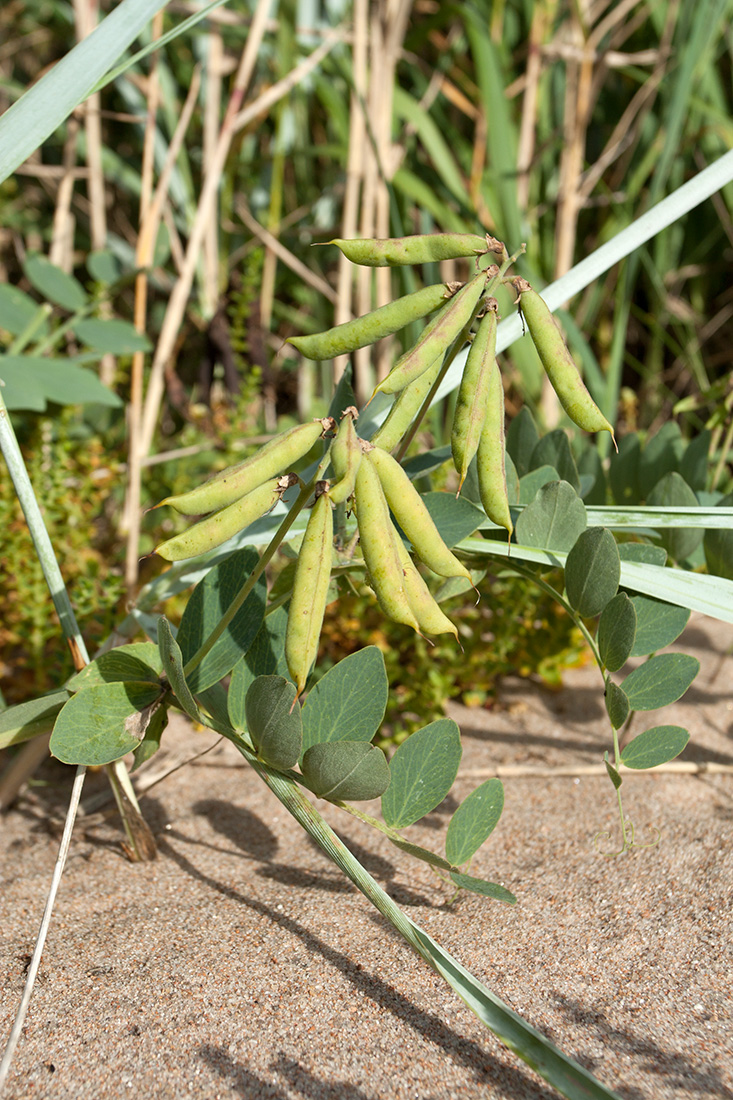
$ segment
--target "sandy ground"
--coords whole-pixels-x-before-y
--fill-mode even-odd
[[[36,990],[5,1096],[102,1100],[133,1095],[158,1100],[185,1096],[282,1100],[448,1100],[452,1098],[537,1098],[557,1095],[501,1045],[312,844],[229,745],[225,745],[156,786],[141,802],[161,849],[156,863],[132,866],[121,855],[117,823],[82,822],[76,832]],[[514,908],[464,894],[451,906],[442,883],[379,835],[321,802],[325,815],[384,888],[427,930],[514,1008],[625,1098],[733,1098],[733,1016],[731,922],[733,895],[733,775],[655,775],[631,776],[624,781],[625,806],[644,839],[649,822],[662,830],[660,845],[610,860],[598,856],[592,839],[600,828],[619,836],[613,789],[607,778],[550,776],[507,779],[505,815],[474,863],[474,872],[507,885],[520,899]],[[571,670],[559,694],[518,680],[504,683],[500,706],[488,712],[454,708],[466,745],[455,793],[460,800],[498,764],[565,766],[600,762],[609,741],[597,671]],[[0,904],[0,1036],[11,1028],[56,854],[58,826],[70,780],[58,765],[43,773],[51,785],[28,792],[4,820]],[[703,671],[681,704],[638,718],[637,732],[662,720],[688,726],[693,738],[682,759],[733,764],[732,629],[695,618],[677,648],[699,655]],[[166,735],[166,752],[179,755],[211,743],[211,733],[194,733],[181,720]],[[441,845],[453,796],[409,835],[428,846]]]

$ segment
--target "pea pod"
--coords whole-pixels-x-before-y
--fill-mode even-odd
[[[486,272],[481,272],[460,289],[426,327],[416,344],[399,359],[387,377],[376,387],[375,391],[389,394],[399,392],[430,368],[470,321],[486,284]]]
[[[438,634],[450,632],[458,639],[457,628],[443,612],[413,562],[399,535],[395,533],[396,546],[403,572],[403,583],[408,602],[418,622],[421,633]]]
[[[486,417],[490,379],[495,362],[496,338],[498,319],[498,302],[494,297],[487,300],[488,311],[482,319],[467,358],[457,399],[452,430],[451,443],[454,464],[460,478],[459,493],[465,479],[468,468],[478,449],[481,432]]]
[[[421,408],[431,389],[441,369],[443,362],[443,356],[439,356],[431,367],[417,379],[398,393],[386,419],[373,435],[371,442],[388,451],[392,450],[403,437]]]
[[[404,589],[403,574],[395,543],[396,536],[378,474],[364,458],[360,464],[356,479],[355,503],[361,548],[369,575],[370,582],[382,610],[392,620],[409,626],[419,633],[419,625],[410,605]]]
[[[379,267],[431,263],[451,259],[484,255],[491,250],[488,238],[472,234],[448,233],[406,236],[402,238],[370,239],[334,239],[327,243],[336,245],[351,263],[372,267]]]
[[[357,471],[362,458],[362,450],[355,429],[354,422],[358,415],[356,408],[352,406],[345,410],[336,437],[331,445],[329,455],[335,479],[329,490],[330,498],[334,504],[344,503],[354,492]]]
[[[275,437],[247,460],[225,470],[196,488],[186,493],[166,498],[155,507],[167,504],[183,515],[201,515],[219,510],[251,492],[267,480],[293,467],[334,424],[330,417],[299,425]]]
[[[306,358],[314,360],[327,360],[339,355],[350,353],[360,348],[370,345],[383,338],[430,314],[444,304],[449,294],[446,284],[434,284],[402,297],[363,316],[339,325],[320,333],[289,338],[286,342],[291,344]]]
[[[387,502],[397,521],[411,543],[418,557],[434,572],[444,577],[461,576],[471,581],[470,573],[445,545],[424,502],[401,466],[389,453],[377,447],[366,452],[362,465],[372,466],[377,472]]]
[[[499,366],[494,358],[490,375],[486,416],[480,437],[477,455],[477,468],[480,498],[486,514],[493,522],[506,529],[511,537],[513,529],[508,497],[505,467],[504,413],[504,393]]]
[[[285,643],[285,655],[288,668],[300,695],[304,688],[310,670],[315,660],[328,596],[332,562],[333,526],[333,512],[328,492],[321,492],[311,510],[297,563],[289,609]]]
[[[297,476],[292,474],[267,481],[232,504],[207,517],[183,532],[157,546],[154,552],[169,561],[180,561],[195,557],[219,546],[268,512],[281,498],[284,491],[297,481]]]
[[[585,385],[565,343],[561,332],[548,306],[526,280],[518,277],[512,280],[512,284],[519,295],[519,305],[545,371],[563,407],[570,418],[579,427],[587,432],[609,431],[613,437],[613,428],[593,400]]]

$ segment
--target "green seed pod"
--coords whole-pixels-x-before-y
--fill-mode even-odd
[[[563,407],[570,418],[579,427],[587,432],[609,431],[613,437],[613,428],[592,399],[569,352],[559,328],[548,306],[526,280],[517,277],[511,281],[519,296],[519,305],[545,371]]]
[[[481,272],[460,289],[426,327],[416,344],[399,359],[387,377],[376,387],[375,391],[390,394],[400,391],[430,368],[471,320],[486,283],[486,272]]]
[[[392,620],[409,626],[419,633],[419,625],[411,609],[404,589],[402,569],[395,543],[396,534],[389,513],[389,509],[376,471],[364,458],[360,464],[356,479],[355,502],[361,548],[369,575],[370,582],[382,610]]]
[[[363,316],[320,333],[290,338],[285,342],[292,344],[306,358],[314,360],[327,360],[339,355],[350,353],[395,333],[409,324],[430,314],[444,304],[449,294],[446,284],[434,284],[402,297]]]
[[[366,453],[362,466],[367,465],[376,470],[388,505],[418,556],[434,572],[444,577],[461,576],[471,581],[470,573],[445,545],[425,504],[400,464],[387,452],[377,446]]]
[[[219,546],[268,512],[281,498],[286,489],[297,481],[297,476],[292,474],[267,481],[229,506],[209,516],[193,526],[156,547],[155,552],[168,561],[180,561],[195,557]]]
[[[505,528],[511,537],[513,529],[508,498],[505,465],[504,423],[505,419],[503,387],[498,363],[493,359],[489,382],[486,416],[480,437],[477,456],[477,469],[480,497],[487,516],[495,523]]]
[[[444,356],[439,356],[431,367],[417,379],[399,392],[385,421],[372,436],[371,442],[388,451],[393,450],[403,437],[421,408],[440,372]]]
[[[416,568],[401,538],[396,533],[396,546],[403,572],[403,582],[408,601],[420,627],[421,633],[438,634],[450,632],[458,639],[457,627],[447,618],[434,598],[423,578]]]
[[[482,319],[475,338],[469,351],[457,399],[452,430],[451,443],[454,464],[460,478],[459,493],[465,479],[468,468],[478,449],[479,440],[486,415],[490,380],[495,359],[498,316],[498,303],[494,297],[487,300],[488,311]]]
[[[329,490],[329,496],[334,504],[344,503],[354,492],[357,472],[362,458],[362,450],[354,426],[354,422],[358,415],[356,408],[352,406],[345,410],[337,435],[331,446],[329,454],[335,479]]]
[[[329,493],[322,492],[311,510],[297,563],[289,609],[285,643],[285,655],[288,668],[300,695],[305,686],[308,675],[317,655],[318,644],[327,601],[331,573],[333,536],[333,514]]]
[[[182,515],[200,515],[216,511],[233,503],[259,486],[265,481],[289,469],[304,457],[325,431],[331,430],[335,425],[330,417],[297,426],[275,437],[250,458],[239,464],[225,470],[200,486],[186,493],[166,498],[155,507],[169,504]]]
[[[415,235],[401,238],[373,239],[334,239],[328,243],[336,245],[350,262],[364,266],[379,267],[431,263],[456,258],[481,256],[491,250],[487,238],[471,234],[448,233],[442,234]]]

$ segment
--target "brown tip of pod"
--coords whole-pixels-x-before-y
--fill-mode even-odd
[[[337,428],[336,422],[333,417],[329,416],[321,418],[313,418],[314,422],[321,423],[324,435],[329,432],[335,432]]]
[[[531,284],[527,280],[520,276],[516,276],[509,281],[519,297],[524,292],[532,290]]]
[[[487,233],[485,238],[488,252],[496,253],[505,257],[508,256],[505,244]]]
[[[300,479],[298,475],[292,472],[284,474],[277,479],[276,490],[281,496],[286,490],[299,483]]]
[[[364,454],[376,449],[375,445],[369,441],[359,437],[358,440],[361,449]]]
[[[341,419],[348,415],[352,418],[353,422],[357,420],[359,416],[359,412],[357,408],[353,405],[344,409],[341,415]]]

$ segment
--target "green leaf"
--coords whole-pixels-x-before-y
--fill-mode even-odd
[[[445,845],[446,856],[453,865],[461,865],[466,863],[486,840],[496,826],[502,814],[504,803],[504,790],[501,781],[496,778],[491,778],[470,793],[454,813],[448,826]]]
[[[533,502],[526,507],[517,519],[516,528],[516,540],[520,545],[541,547],[550,550],[570,550],[586,527],[586,514],[584,505],[570,485],[564,481],[552,481],[541,488]]]
[[[604,761],[608,775],[615,789],[618,790],[622,784],[623,780],[621,776],[614,766],[610,763],[608,751],[604,755]]]
[[[423,452],[408,459],[401,464],[411,480],[426,476],[438,469],[451,459],[452,453],[450,444]]]
[[[286,609],[280,607],[266,617],[246,654],[233,668],[228,694],[228,716],[235,729],[242,729],[246,728],[245,705],[246,695],[251,685],[258,676],[269,675],[277,675],[287,678],[289,674],[284,654],[284,645],[288,617]]]
[[[33,254],[28,256],[23,266],[24,273],[31,284],[45,299],[71,313],[84,309],[89,300],[83,286],[73,277],[49,261],[44,255]]]
[[[56,717],[69,698],[69,691],[62,690],[7,708],[0,713],[0,750],[15,744],[19,744],[49,731],[52,727]]]
[[[111,763],[137,748],[143,738],[154,709],[158,704],[162,694],[160,686],[145,682],[115,682],[96,685],[79,692],[69,700],[58,715],[50,741],[50,750],[53,756],[67,764],[99,766]]]
[[[189,717],[205,726],[205,720],[186,680],[183,669],[183,662],[180,647],[173,635],[170,625],[166,617],[162,616],[157,619],[157,628],[158,644],[163,670],[180,706]]]
[[[152,757],[159,749],[162,735],[168,724],[168,712],[166,706],[161,705],[153,712],[142,739],[134,751],[134,757],[131,772],[135,771],[138,767]]]
[[[667,551],[662,547],[647,543],[636,543],[624,542],[617,545],[621,562],[627,561],[659,566],[665,566],[667,558]]]
[[[539,439],[532,454],[530,462],[530,470],[536,469],[546,465],[550,466],[557,470],[560,480],[569,483],[576,493],[580,496],[580,482],[577,465],[572,455],[568,437],[565,431],[561,429],[555,429]]]
[[[387,790],[390,783],[390,768],[382,750],[366,742],[337,741],[312,745],[304,755],[301,767],[309,788],[319,797],[334,801],[367,801],[380,796]]]
[[[163,669],[158,647],[151,642],[131,644],[113,649],[103,654],[88,664],[68,681],[67,687],[72,693],[97,684],[119,681],[144,681],[157,682],[162,673]]]
[[[733,530],[711,530],[706,531],[704,537],[704,550],[706,563],[709,571],[723,578],[733,581]],[[729,493],[720,500],[717,506],[724,507],[733,507],[733,493]]]
[[[691,614],[688,608],[681,607],[650,597],[637,595],[632,598],[637,618],[636,638],[630,656],[646,656],[666,647],[676,640],[685,628]]]
[[[133,325],[126,321],[113,319],[86,319],[79,321],[72,326],[75,334],[83,343],[102,353],[110,353],[116,355],[127,355],[137,352],[145,352],[150,350],[152,346],[147,336],[138,332]]]
[[[248,547],[236,551],[209,571],[193,591],[183,614],[177,637],[185,666],[217,625],[259,561],[256,551]],[[224,633],[204,659],[187,677],[191,691],[196,694],[220,680],[229,673],[243,654],[247,653],[263,622],[266,596],[266,581],[263,575]]]
[[[323,676],[308,694],[303,709],[303,752],[315,744],[342,740],[357,741],[371,741],[383,720],[387,704],[389,688],[383,655],[376,646],[369,646],[340,661]]]
[[[532,455],[539,439],[539,433],[532,415],[527,406],[523,406],[517,416],[510,423],[506,433],[506,450],[513,462],[520,480],[529,472]]]
[[[519,479],[518,486],[518,504],[530,505],[534,500],[543,486],[551,482],[556,482],[560,480],[558,472],[552,466],[543,466],[529,472]]]
[[[648,498],[653,487],[668,473],[679,470],[684,446],[679,425],[674,421],[667,421],[653,437],[646,442],[639,461],[639,486],[642,498]]]
[[[102,249],[91,252],[86,259],[86,266],[91,278],[97,282],[109,285],[115,283],[120,279],[123,270],[120,262],[115,253],[108,249]]]
[[[271,675],[258,677],[248,690],[245,702],[246,725],[252,742],[259,756],[274,768],[282,770],[291,768],[297,763],[301,753],[302,737],[302,725],[301,708],[296,699],[297,690],[295,685],[284,677]]]
[[[604,695],[605,703],[610,722],[615,729],[620,729],[628,718],[631,708],[625,691],[607,677]]]
[[[648,495],[647,502],[651,507],[696,507],[698,502],[694,492],[678,472],[669,472],[659,481]],[[697,528],[668,528],[660,530],[659,537],[660,542],[674,561],[682,562],[691,556],[703,540],[704,530]]]
[[[400,828],[410,825],[431,811],[446,797],[456,777],[462,753],[459,728],[452,719],[438,719],[414,733],[398,747],[390,762],[391,784],[382,800],[382,813],[385,821],[391,828]]]
[[[639,466],[641,454],[641,443],[637,433],[632,433],[621,438],[618,443],[618,453],[611,455],[609,471],[609,481],[615,502],[620,505],[633,505],[638,503],[641,498],[639,483]]]
[[[586,476],[592,478],[589,488],[583,490],[582,497],[585,504],[591,506],[606,506],[607,490],[606,476],[600,456],[596,448],[592,446],[586,446],[578,459],[578,471],[581,479]]]
[[[686,482],[695,493],[704,491],[706,487],[709,464],[708,454],[712,435],[709,429],[704,429],[687,445],[678,470]]]
[[[640,734],[625,746],[621,754],[622,763],[627,767],[636,770],[641,770],[654,767],[672,760],[682,752],[689,740],[689,732],[680,726],[665,725],[651,728]]]
[[[351,406],[357,406],[357,400],[353,388],[353,367],[349,361],[341,375],[329,407],[328,414],[339,424],[345,409]]]
[[[452,864],[442,857],[432,852],[401,837],[387,834],[387,838],[398,848],[408,854],[432,866],[438,867],[444,870],[452,871]]]
[[[6,284],[0,284],[0,328],[14,336],[18,336],[27,329],[37,316],[42,307],[27,294],[19,288]],[[48,326],[44,324],[44,331]]]
[[[629,674],[623,682],[623,687],[628,697],[631,708],[637,711],[654,710],[676,701],[686,692],[698,673],[700,665],[697,659],[687,654],[674,653],[654,656]]]
[[[632,653],[637,629],[637,615],[634,603],[625,592],[619,592],[604,608],[599,623],[597,639],[601,659],[605,668],[610,671],[618,671],[626,662]]]
[[[3,397],[9,410],[22,410],[45,411],[47,402],[51,401],[61,405],[84,404],[94,403],[114,407],[121,407],[122,400],[104,385],[92,371],[67,360],[22,355],[18,356],[5,356],[0,356],[0,378],[4,381]]]
[[[584,618],[595,616],[601,612],[616,593],[620,577],[620,561],[616,543],[609,530],[599,527],[592,527],[582,533],[568,554],[565,567],[565,581],[568,600],[575,610]]]
[[[518,473],[511,457],[508,453],[505,453],[505,470],[507,494],[508,500],[510,505],[517,505],[520,501],[520,485]]]
[[[450,548],[463,539],[474,533],[486,519],[484,512],[463,498],[457,498],[450,492],[427,492],[422,498],[446,546]]]
[[[487,897],[510,904],[516,904],[516,898],[509,890],[498,884],[457,872],[451,872],[450,876],[454,884],[459,887],[482,896]]]

